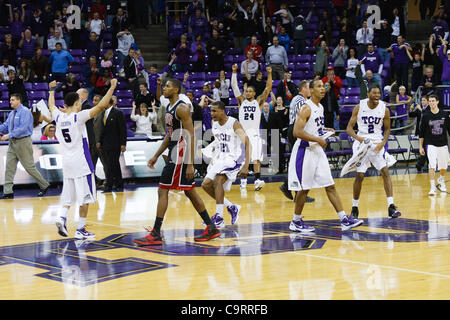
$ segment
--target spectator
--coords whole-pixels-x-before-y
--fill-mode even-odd
[[[273,80],[280,80],[284,78],[284,72],[287,71],[288,65],[288,59],[286,51],[284,47],[279,44],[279,40],[278,36],[274,36],[272,42],[273,40],[273,45],[268,48],[266,53],[265,60],[270,66],[272,68]]]
[[[420,12],[421,20],[425,20],[426,18],[431,19],[431,17],[432,17],[436,7],[436,0],[420,0],[419,7]],[[428,14],[427,16],[427,12],[428,10]]]
[[[201,135],[203,128],[203,118],[202,109],[199,104],[195,103],[194,100],[194,95],[192,91],[188,91],[187,90],[186,95],[189,99],[191,102],[193,109],[192,118],[194,126],[194,131],[195,137],[201,137]]]
[[[213,95],[212,99],[215,101],[221,101],[221,97],[220,88],[221,84],[220,81],[216,80],[215,82],[214,80],[212,94]]]
[[[263,51],[262,47],[257,43],[258,41],[256,34],[251,37],[251,42],[250,44],[246,46],[244,53],[246,57],[248,57],[247,53],[250,51],[254,52],[253,53],[253,58],[259,63],[261,63],[261,59]],[[242,72],[242,67],[241,69],[241,74]]]
[[[56,130],[56,126],[52,124],[50,124],[45,127],[43,134],[40,139],[42,141],[46,141],[57,140],[56,136],[55,135]]]
[[[175,68],[176,72],[183,73],[187,72],[189,67],[189,58],[191,54],[190,46],[187,42],[187,37],[184,33],[180,38],[180,42],[177,46],[175,50],[176,57],[175,64]]]
[[[4,5],[9,7],[10,22],[11,30],[12,40],[15,45],[18,45],[24,30],[25,14],[25,8],[26,4],[22,4],[21,9],[21,15],[18,10],[15,10],[13,14],[12,5],[8,3]]]
[[[8,59],[9,63],[14,66],[17,65],[17,59],[16,55],[17,49],[16,45],[13,43],[11,34],[5,34],[5,42],[0,46],[1,50],[0,55],[3,59]]]
[[[111,23],[112,29],[112,34],[117,36],[113,38],[113,48],[118,48],[118,39],[117,34],[121,32],[122,31],[129,30],[129,26],[130,26],[128,19],[128,18],[124,12],[123,8],[119,7],[116,14]]]
[[[81,84],[80,82],[76,80],[76,78],[75,74],[71,73],[69,73],[60,87],[55,90],[58,92],[62,91],[64,97],[70,92],[76,92],[81,88]]]
[[[290,53],[290,40],[289,34],[286,33],[286,29],[283,27],[281,27],[281,31],[278,35],[280,45],[282,45],[285,49],[287,53]]]
[[[89,32],[95,32],[100,38],[102,31],[106,31],[106,27],[103,20],[101,20],[98,12],[94,12],[92,16],[86,24],[85,27]]]
[[[399,104],[397,103],[405,102],[405,104],[397,105],[396,108],[396,116],[402,116],[404,117],[397,118],[395,122],[396,124],[396,128],[405,127],[406,125],[408,109],[408,106],[412,99],[411,97],[406,94],[406,90],[405,86],[400,86],[399,88],[399,92],[396,96],[396,103]],[[403,129],[396,132],[399,134],[403,134],[405,130]]]
[[[11,65],[9,65],[9,61],[8,58],[3,58],[2,61],[2,66],[0,66],[0,80],[1,82],[5,82],[9,81],[9,78],[8,73],[10,70],[14,72],[15,74],[15,68]]]
[[[178,41],[183,34],[187,34],[188,30],[187,26],[189,21],[187,14],[185,14],[180,19],[180,15],[175,15],[175,17],[173,17],[169,14],[168,7],[166,7],[166,18],[168,21],[168,28],[169,26],[168,33],[169,47],[173,47],[175,46],[174,41]],[[187,9],[186,7],[186,11],[187,13]]]
[[[62,49],[61,43],[56,43],[56,51],[53,51],[50,56],[49,61],[51,64],[53,79],[57,81],[63,81],[68,68],[68,64],[74,62],[74,59],[71,54],[67,51]]]
[[[45,128],[52,121],[51,117],[49,118],[41,113],[40,108],[38,108],[34,103],[31,110],[33,118],[33,130],[31,136],[32,141],[40,141],[43,133],[43,128]]]
[[[128,55],[124,58],[123,63],[124,68],[125,78],[127,82],[127,88],[131,90],[133,90],[133,94],[134,96],[137,92],[138,88],[138,78],[139,74],[138,63],[136,59],[136,55],[135,51],[131,46],[128,51]]]
[[[90,17],[91,19],[94,18],[94,14],[97,13],[100,20],[105,20],[107,19],[107,10],[105,6],[101,2],[101,0],[95,0],[95,2],[90,8]]]
[[[10,199],[14,198],[13,189],[14,178],[17,168],[17,163],[20,162],[27,173],[31,175],[36,181],[40,188],[39,197],[44,196],[49,187],[49,183],[44,179],[36,168],[34,161],[31,136],[33,129],[33,117],[30,110],[22,103],[20,94],[10,94],[10,102],[11,106],[14,110],[9,114],[7,119],[4,123],[0,125],[0,133],[5,134],[1,137],[1,141],[9,141],[9,145],[6,158],[5,179],[3,187],[3,194],[2,199]]]
[[[428,107],[428,97],[424,95],[421,98],[421,104],[417,104],[415,103],[411,104],[409,111],[409,116],[412,117],[416,117],[417,119],[416,123],[416,127],[414,135],[419,136],[420,128],[420,123],[421,117],[423,113]]]
[[[345,43],[345,39],[340,39],[339,43],[333,51],[332,57],[334,60],[334,66],[335,74],[341,78],[341,79],[345,78],[345,65],[347,58],[348,47]]]
[[[192,31],[193,38],[194,40],[197,35],[201,35],[206,37],[209,36],[209,24],[206,18],[202,16],[202,11],[196,8],[195,12],[195,16],[191,17],[190,24],[191,29]]]
[[[134,3],[134,10],[135,12],[134,17],[136,28],[143,28],[147,29],[148,27],[149,19],[149,5],[148,0],[135,0]]]
[[[331,55],[329,49],[325,40],[323,40],[323,35],[321,34],[314,42],[313,44],[316,49],[316,61],[314,67],[314,72],[322,77],[325,75],[327,66],[328,66],[328,60]]]
[[[246,90],[247,86],[253,86],[255,89],[255,96],[260,96],[263,92],[265,89],[266,83],[263,79],[263,74],[261,70],[258,70],[255,74],[255,76],[250,78],[246,82],[244,79],[244,91]]]
[[[187,13],[190,17],[193,17],[197,15],[197,11],[203,12],[203,7],[202,3],[198,0],[192,0],[192,2],[186,7]]]
[[[153,63],[150,67],[150,71],[148,75],[149,79],[148,81],[149,85],[149,90],[152,94],[156,95],[157,85],[157,79],[160,78],[165,78],[170,69],[171,69],[176,57],[175,53],[171,55],[171,59],[168,64],[168,65],[164,67],[162,71],[158,73],[157,70],[157,65]]]
[[[241,65],[241,74],[246,75],[247,73],[251,76],[254,76],[256,72],[259,68],[259,63],[255,60],[253,58],[253,51],[251,50],[250,49],[247,53],[247,59],[242,62]]]
[[[29,106],[27,92],[24,86],[23,77],[21,76],[16,76],[16,73],[12,70],[8,70],[7,74],[9,79],[7,84],[9,96],[10,97],[15,94],[19,94],[20,96],[21,104],[26,107],[28,107]]]
[[[426,68],[425,71],[425,75],[423,76],[422,85],[423,86],[422,93],[423,96],[427,96],[433,93],[434,91],[434,87],[440,83],[437,79],[438,79],[434,73],[432,68]]]
[[[288,7],[286,3],[281,3],[280,8],[278,11],[274,12],[273,16],[274,15],[279,15],[281,18],[281,22],[282,26],[286,29],[287,33],[291,34],[292,30],[292,26],[290,25],[294,22],[294,18]]]
[[[155,96],[148,90],[148,86],[146,83],[143,83],[139,84],[139,91],[134,98],[134,102],[139,106],[143,103],[144,103],[148,106],[149,106],[153,104],[155,100]]]
[[[55,16],[53,7],[51,2],[46,2],[44,9],[44,10],[42,13],[42,18],[44,25],[44,27],[46,31],[46,34],[47,36],[50,30],[54,25]]]
[[[123,60],[124,62],[125,57],[129,55],[129,51],[131,47],[131,46],[134,42],[135,41],[133,36],[129,31],[128,29],[123,30],[125,31],[121,31],[117,33],[118,45],[118,63],[119,65],[123,65]],[[134,53],[134,48],[133,51]]]
[[[49,67],[48,60],[46,56],[42,55],[42,49],[38,48],[35,55],[32,59],[31,62],[31,66],[32,76],[33,82],[47,82],[48,75],[49,71]]]
[[[30,25],[31,31],[35,38],[38,42],[40,47],[43,49],[45,36],[48,34],[48,28],[47,30],[44,22],[41,16],[42,13],[40,9],[36,9],[34,10],[33,11],[33,16],[31,19]]]
[[[422,47],[421,54],[418,52],[414,53],[414,58],[409,51],[406,51],[410,60],[411,60],[412,66],[411,90],[411,94],[414,94],[417,90],[418,88],[421,84],[423,77],[423,65],[425,50],[425,44],[422,44]]]
[[[306,25],[309,24],[312,14],[312,10],[311,10],[305,20],[303,16],[303,15],[300,14],[296,17],[294,27],[294,51],[295,55],[301,54],[302,55],[306,53]]]
[[[288,106],[289,106],[292,99],[292,98],[298,94],[298,90],[296,85],[295,84],[291,79],[292,75],[291,71],[288,71],[284,73],[284,77],[282,81],[278,84],[276,89],[277,95],[277,97],[281,97],[282,99],[283,105]]]
[[[99,57],[100,55],[100,49],[101,41],[95,32],[91,32],[90,35],[89,39],[86,44],[85,46],[86,48],[86,56],[90,57],[91,56]]]
[[[224,69],[224,59],[225,43],[219,37],[218,39],[218,34],[217,30],[212,30],[212,37],[208,40],[206,48],[209,56],[208,63],[208,70],[213,72],[218,71]]]
[[[220,99],[227,107],[229,104],[229,96],[230,84],[230,80],[226,78],[226,75],[224,70],[221,70],[219,73],[219,77],[218,81],[220,82]]]
[[[380,88],[381,91],[381,87],[380,84],[373,79],[373,74],[371,70],[366,71],[366,74],[364,78],[361,71],[361,65],[362,61],[358,61],[358,63],[356,67],[355,68],[355,76],[357,80],[359,88],[360,88],[360,100],[365,99],[367,98],[367,94],[369,90],[372,86],[376,86]]]
[[[450,48],[446,45],[448,45],[448,41],[442,39],[442,36],[440,39],[442,44],[438,52],[443,66],[442,76],[441,77],[441,81],[443,85],[450,85]]]
[[[60,29],[55,29],[54,33],[54,37],[51,38],[47,40],[47,42],[48,50],[52,52],[52,51],[56,50],[56,43],[60,43],[62,47],[63,50],[67,50],[68,48],[66,42],[62,36],[61,37],[61,33]]]
[[[264,102],[262,107],[261,126],[262,129],[267,130],[268,134],[268,140],[267,138],[268,146],[268,154],[270,151],[270,144],[271,140],[270,138],[272,129],[277,129],[278,127],[278,120],[276,115],[274,111],[270,110],[271,106],[268,102]],[[280,99],[280,100],[282,104],[282,99]]]
[[[412,51],[412,49],[409,44],[405,42],[403,36],[399,35],[397,38],[397,43],[392,44],[387,50],[388,52],[392,51],[394,55],[393,64],[393,68],[396,76],[396,80],[399,86],[403,85],[408,89],[408,73],[409,59],[406,50]]]
[[[29,82],[31,78],[31,69],[29,65],[28,60],[23,59],[20,61],[20,65],[18,69],[17,70],[17,76],[21,76],[24,82]]]
[[[332,44],[333,40],[332,36],[333,26],[332,17],[328,15],[328,11],[324,10],[322,13],[322,15],[319,20],[318,30],[319,34],[323,34],[324,35],[324,39],[327,43]]]
[[[323,83],[329,82],[332,86],[335,92],[334,92],[337,99],[341,98],[340,97],[340,89],[343,87],[342,80],[338,75],[335,75],[334,67],[331,67],[331,66],[327,68],[327,75],[322,79]]]
[[[372,44],[372,43],[374,36],[374,30],[368,26],[366,19],[363,23],[363,24],[362,28],[358,29],[357,33],[356,34],[356,40],[358,44],[358,57],[361,59],[366,52],[367,50],[368,44]]]
[[[278,168],[278,173],[283,173],[285,166],[285,159],[283,155],[285,151],[285,143],[282,143],[282,139],[287,139],[287,129],[289,122],[289,109],[285,106],[283,102],[283,98],[280,96],[275,97],[275,96],[271,91],[271,96],[272,100],[271,102],[273,105],[273,112],[275,120],[274,126],[272,129],[278,130],[279,134],[279,141],[278,139],[279,150],[278,157],[279,155]],[[272,140],[272,136],[273,132],[270,132],[270,141]],[[269,148],[267,152],[271,151]]]
[[[269,26],[266,26],[262,35],[262,39],[261,44],[262,44],[263,52],[266,52],[268,48],[272,45],[273,39],[276,35]],[[278,37],[277,38],[278,40]]]
[[[191,46],[192,59],[191,60],[193,63],[193,71],[196,72],[204,72],[205,70],[206,56],[206,47],[204,43],[202,41],[202,36],[198,34],[195,38],[195,42],[192,43]]]
[[[377,42],[378,52],[383,62],[390,61],[390,53],[385,50],[392,44],[392,28],[388,23],[386,19],[385,19],[381,21],[381,28],[375,32],[378,33],[378,40]]]
[[[205,82],[202,89],[202,95],[211,98],[212,94],[211,89],[211,84],[209,82]]]
[[[371,70],[373,74],[374,79],[382,86],[382,82],[381,73],[383,69],[383,63],[381,58],[378,53],[374,51],[374,46],[373,44],[369,44],[367,48],[367,51],[362,57],[363,62],[361,66],[362,73],[365,74],[367,70]]]
[[[22,59],[31,60],[34,55],[36,49],[39,45],[39,44],[36,40],[32,38],[32,35],[30,29],[26,29],[19,43],[18,48],[21,49],[21,55]]]
[[[130,119],[136,122],[136,127],[135,136],[141,136],[152,137],[152,125],[156,123],[157,116],[155,103],[152,104],[152,112],[150,113],[148,109],[148,105],[143,102],[139,104],[139,108],[136,114],[136,105],[134,100],[132,106],[132,111],[130,117]]]
[[[111,82],[112,77],[110,69],[106,68],[102,70],[102,75],[98,77],[97,78],[96,84],[94,90],[94,94],[104,95],[109,89],[110,85],[110,80]]]
[[[108,68],[111,70],[112,70],[113,64],[114,52],[111,50],[107,50],[109,51],[106,51],[100,63],[100,66],[103,68]]]
[[[433,35],[436,40],[442,37],[444,41],[449,39],[449,28],[447,23],[445,20],[438,16],[435,20],[433,24],[432,31],[433,29]]]
[[[335,128],[334,122],[335,120],[339,121],[339,111],[338,98],[335,93],[336,92],[336,88],[332,81],[324,81],[325,95],[321,102],[323,106],[324,110],[324,119],[325,127],[330,128]]]
[[[433,69],[433,72],[436,77],[437,80],[439,81],[441,77],[443,69],[443,64],[439,56],[439,48],[437,44],[438,42],[434,40],[434,38],[431,34],[430,38],[429,47],[428,45],[429,52],[429,56],[426,52],[426,57],[427,63],[431,63],[430,67],[434,68]]]
[[[404,35],[405,35],[406,29],[404,19],[402,15],[399,15],[399,11],[398,8],[394,8],[392,12],[392,14],[389,20],[388,21],[392,28],[392,42],[395,42],[398,38],[399,36]]]
[[[63,7],[62,9],[63,13],[62,13],[58,10],[56,11],[55,28],[60,30],[63,37],[66,43],[68,48],[71,48],[71,31],[67,26],[67,7]]]

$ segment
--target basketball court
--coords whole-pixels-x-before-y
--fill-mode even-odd
[[[429,182],[427,175],[404,172],[392,175],[395,203],[403,215],[398,219],[387,219],[387,205],[381,176],[366,177],[360,201],[360,216],[365,223],[360,227],[342,233],[339,221],[323,190],[312,190],[310,194],[316,201],[305,205],[304,220],[316,228],[315,233],[308,235],[291,232],[288,228],[294,210],[294,202],[286,199],[279,189],[281,182],[269,182],[260,192],[254,192],[250,177],[246,193],[242,193],[238,185],[233,185],[226,198],[243,206],[237,225],[230,226],[230,216],[224,212],[226,226],[221,237],[204,243],[194,243],[193,236],[204,232],[201,220],[183,193],[173,192],[169,193],[169,206],[162,230],[165,241],[162,246],[138,247],[131,240],[146,234],[144,227],[154,225],[157,201],[157,187],[152,185],[132,186],[120,193],[98,194],[98,203],[90,207],[87,223],[88,230],[96,234],[96,241],[85,242],[59,236],[54,222],[58,212],[60,189],[52,189],[53,196],[39,198],[20,195],[12,200],[1,200],[0,267],[0,299],[76,299],[103,300],[107,299],[234,300],[358,299],[418,299],[433,300],[450,299],[450,257],[449,253],[450,235],[449,195],[440,192],[434,197],[428,197]],[[335,179],[347,213],[351,211],[353,178]],[[68,218],[69,237],[73,236],[78,218],[77,209],[71,208]],[[201,188],[197,188],[209,211],[210,215],[214,214],[215,202],[206,195]]]

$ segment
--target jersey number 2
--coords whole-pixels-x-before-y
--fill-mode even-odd
[[[368,133],[374,133],[374,125],[373,124],[369,124],[368,127]]]
[[[63,129],[61,130],[63,135],[63,136],[66,143],[70,143],[72,141],[69,133],[69,129]]]

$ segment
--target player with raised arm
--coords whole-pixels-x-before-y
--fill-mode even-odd
[[[195,190],[194,171],[194,128],[190,108],[180,99],[181,83],[176,79],[168,79],[163,89],[163,94],[165,98],[169,99],[170,103],[167,107],[165,116],[166,128],[166,135],[160,147],[153,157],[148,162],[148,166],[153,169],[160,155],[168,148],[169,152],[159,181],[158,200],[156,219],[152,230],[148,230],[149,234],[143,238],[135,239],[133,241],[140,246],[155,245],[160,245],[163,241],[161,234],[161,227],[168,205],[168,195],[170,189],[182,190],[189,199],[207,226],[203,234],[194,238],[195,241],[206,241],[220,236],[220,232],[212,222],[203,201]]]
[[[325,96],[325,88],[321,79],[310,81],[310,86],[311,96],[301,108],[294,124],[293,134],[296,139],[290,158],[288,173],[288,180],[289,190],[298,192],[295,203],[295,211],[289,227],[290,230],[300,232],[314,232],[315,228],[305,223],[302,214],[308,192],[314,188],[325,188],[326,193],[329,200],[332,204],[339,217],[342,230],[345,231],[363,224],[363,220],[358,220],[346,215],[344,210],[332,176],[328,160],[324,150],[327,145],[326,136],[330,134],[334,134],[334,129],[324,127],[324,110],[319,101]]]
[[[218,101],[211,104],[211,117],[213,121],[212,129],[212,133],[215,139],[212,143],[217,150],[208,167],[206,176],[202,184],[203,189],[216,201],[216,213],[211,219],[218,229],[224,227],[223,210],[225,205],[231,216],[231,225],[235,224],[239,217],[241,206],[230,202],[224,195],[226,191],[230,191],[231,185],[236,179],[237,175],[244,177],[247,175],[250,158],[251,150],[249,139],[239,122],[235,119],[226,115],[224,102]],[[241,144],[245,144],[245,156],[243,160],[242,153]]]
[[[262,141],[260,133],[261,107],[260,106],[267,100],[272,88],[272,71],[271,67],[266,67],[267,75],[267,79],[266,86],[261,96],[255,97],[256,93],[255,89],[252,85],[247,87],[244,94],[241,93],[238,87],[237,76],[238,65],[233,65],[232,68],[231,86],[234,94],[238,102],[239,112],[239,122],[249,138],[252,150],[251,161],[253,164],[253,170],[255,174],[255,180],[254,185],[255,191],[259,191],[264,186],[265,182],[260,179],[261,171],[261,161],[263,160]],[[241,178],[241,188],[245,190],[247,183],[247,178]]]
[[[66,225],[67,215],[70,208],[77,201],[79,205],[79,216],[78,226],[74,237],[81,240],[94,238],[96,234],[86,231],[85,224],[88,212],[89,204],[96,202],[96,186],[95,181],[94,168],[89,150],[89,145],[87,131],[85,123],[110,106],[110,101],[117,84],[117,79],[110,80],[110,87],[106,94],[95,107],[87,110],[81,110],[81,102],[77,92],[68,92],[64,98],[64,112],[60,111],[55,105],[55,92],[57,85],[56,81],[52,81],[49,85],[50,92],[49,94],[48,105],[52,118],[56,124],[56,136],[62,149],[63,171],[63,189],[61,195],[62,208],[59,216],[56,220],[56,225],[61,236],[67,237],[68,233]]]
[[[384,102],[380,100],[381,96],[381,91],[377,86],[369,87],[368,98],[361,100],[359,104],[354,108],[346,130],[349,135],[355,139],[352,147],[353,153],[357,152],[361,144],[367,139],[371,142],[374,146],[362,160],[360,166],[356,169],[357,173],[353,187],[353,204],[351,213],[353,218],[357,219],[359,215],[359,210],[358,208],[360,195],[365,173],[372,164],[380,173],[383,179],[388,206],[388,214],[389,218],[396,218],[400,216],[402,212],[398,211],[394,203],[392,182],[388,170],[388,155],[385,147],[388,141],[390,133],[390,113]],[[354,127],[356,123],[358,126],[358,133],[355,132]]]

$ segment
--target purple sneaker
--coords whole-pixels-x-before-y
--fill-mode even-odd
[[[362,224],[363,222],[363,220],[355,219],[350,215],[348,215],[341,220],[341,223],[342,231],[346,231],[350,229],[354,228]]]
[[[84,226],[82,229],[77,229],[74,236],[77,239],[82,240],[87,239],[91,239],[95,237],[95,234],[93,233],[88,232],[85,228]]]
[[[234,204],[231,206],[227,207],[227,209],[231,216],[231,224],[233,225],[237,222],[239,218],[239,214],[241,210],[241,206],[239,205]]]
[[[225,227],[225,223],[224,222],[223,217],[222,217],[217,213],[210,219],[217,228],[221,228]]]
[[[289,228],[291,231],[302,232],[314,232],[315,230],[315,228],[307,224],[301,219],[297,221],[291,221]]]

